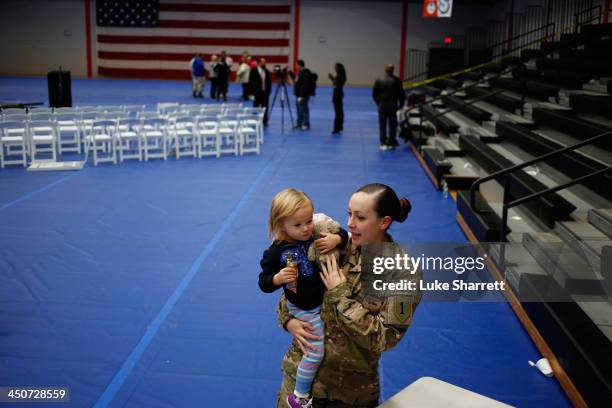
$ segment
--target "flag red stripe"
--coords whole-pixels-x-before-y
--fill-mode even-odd
[[[98,35],[98,43],[129,44],[163,44],[186,45],[204,45],[227,46],[272,47],[289,47],[289,39],[263,39],[241,38],[206,38],[174,36],[133,36],[111,35]]]
[[[191,78],[189,70],[158,69],[147,69],[125,68],[110,68],[101,66],[97,68],[100,75],[111,77],[131,78],[154,79],[178,79],[187,80]]]
[[[183,53],[143,52],[126,52],[104,51],[98,51],[98,58],[110,60],[132,60],[147,61],[154,60],[177,61],[189,61],[193,57],[193,53]],[[270,63],[288,63],[288,55],[257,55],[257,59],[263,57]],[[239,62],[241,58],[242,54],[237,54],[233,55],[230,55],[235,62]],[[212,54],[203,54],[204,60],[208,61]]]
[[[230,21],[204,21],[182,20],[159,20],[159,27],[164,28],[182,28],[205,29],[238,30],[276,31],[289,30],[290,26],[289,22],[252,22]]]
[[[92,46],[91,23],[91,7],[90,0],[85,0],[85,8],[86,40],[87,74],[87,78],[92,78],[93,70]]]
[[[221,13],[236,13],[269,14],[290,14],[290,6],[286,5],[233,5],[211,4],[191,4],[169,3],[162,3],[160,6],[160,11],[187,12],[198,12]]]

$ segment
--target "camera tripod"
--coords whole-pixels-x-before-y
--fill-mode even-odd
[[[285,103],[285,99],[287,102],[287,107],[291,123],[292,128],[294,124],[292,113],[290,101],[287,89],[286,80],[283,78],[281,78],[278,83],[273,97],[272,103],[269,110],[269,116],[270,118],[273,109],[278,95],[280,90],[281,121],[281,133],[284,133],[284,119]]]

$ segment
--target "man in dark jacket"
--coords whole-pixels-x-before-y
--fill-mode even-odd
[[[264,107],[265,109],[263,123],[267,128],[268,122],[269,98],[272,86],[270,73],[266,67],[266,62],[265,58],[260,58],[258,66],[251,69],[249,76],[249,89],[254,99],[253,107]]]
[[[313,83],[312,73],[305,66],[305,62],[301,59],[297,61],[298,72],[296,76],[290,71],[290,75],[294,83],[294,95],[296,96],[297,118],[297,122],[294,128],[304,130],[310,130],[309,111],[309,99],[312,93],[312,81]]]
[[[386,76],[376,80],[373,89],[373,98],[378,107],[380,138],[380,150],[386,150],[393,149],[398,145],[396,137],[397,129],[397,119],[396,112],[405,104],[405,93],[403,89],[401,81],[393,75],[394,66],[390,64],[385,67]],[[386,133],[387,125],[389,133]]]

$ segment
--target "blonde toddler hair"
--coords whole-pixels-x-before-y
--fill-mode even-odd
[[[284,219],[291,216],[301,209],[307,206],[314,209],[312,202],[308,196],[302,191],[291,188],[285,189],[276,194],[272,201],[269,218],[268,227],[268,233],[272,239],[278,239],[281,231],[281,224]]]

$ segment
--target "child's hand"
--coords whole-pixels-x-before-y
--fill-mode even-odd
[[[317,250],[319,250],[323,255],[331,251],[343,241],[340,236],[336,234],[326,233],[321,233],[322,237],[314,241],[315,246]]]
[[[294,283],[297,279],[297,269],[290,267],[286,267],[282,269],[277,273],[273,277],[273,283],[277,286],[282,286],[283,284]]]

